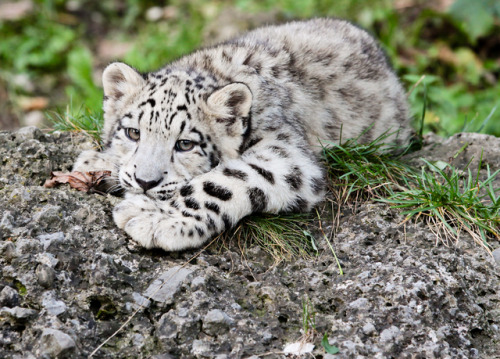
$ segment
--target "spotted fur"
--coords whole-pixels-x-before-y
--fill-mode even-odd
[[[324,197],[324,171],[317,157],[322,143],[360,136],[361,141],[370,141],[386,132],[395,132],[389,139],[398,144],[406,144],[410,135],[408,108],[402,88],[374,39],[364,31],[342,20],[317,19],[258,29],[237,38],[190,54],[157,71],[143,75],[123,63],[112,63],[103,73],[105,123],[102,138],[105,148],[102,152],[84,151],[73,166],[75,170],[113,170],[126,192],[125,198],[114,210],[115,223],[146,248],[159,247],[170,251],[199,246],[218,233],[233,226],[243,217],[254,212],[307,211]]]

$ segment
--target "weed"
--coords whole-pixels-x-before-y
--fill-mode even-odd
[[[412,171],[411,167],[405,164],[387,151],[390,147],[383,142],[391,133],[386,133],[369,143],[363,144],[358,143],[358,139],[349,139],[342,144],[326,143],[323,152],[329,177],[331,188],[339,202],[343,204],[349,200],[362,198],[380,197],[392,194],[394,189],[400,189],[407,185],[407,178]]]
[[[83,105],[77,109],[75,109],[71,102],[63,113],[60,111],[49,112],[45,114],[53,125],[55,130],[73,132],[78,132],[83,133],[93,139],[98,145],[100,142],[100,134],[102,130],[103,121],[102,116],[102,112],[96,112],[94,113],[89,110],[83,108]]]
[[[309,298],[302,299],[302,315],[301,319],[302,323],[302,338],[299,340],[303,343],[310,342],[314,342],[318,336],[318,332],[316,328],[316,316],[317,314]],[[326,353],[333,354],[339,353],[339,349],[335,346],[329,344],[327,332],[322,336],[321,345],[324,349]]]
[[[312,304],[308,297],[302,301],[302,323],[303,341],[312,341],[317,334],[316,327],[316,312],[315,312]]]
[[[427,167],[422,167],[421,174],[412,176],[413,183],[411,187],[401,192],[395,192],[387,199],[379,200],[391,204],[395,208],[408,209],[404,213],[407,221],[413,217],[422,217],[443,243],[457,242],[462,231],[467,233],[473,238],[475,242],[482,246],[489,252],[490,248],[487,241],[488,237],[495,237],[500,239],[499,231],[500,219],[500,196],[496,194],[500,189],[494,189],[492,183],[500,170],[492,173],[487,165],[487,177],[483,182],[479,178],[479,172],[482,162],[482,157],[478,167],[477,173],[473,175],[470,169],[466,168],[467,173],[464,177],[459,171],[450,165],[439,166],[423,160]]]
[[[267,214],[260,214],[250,216],[244,219],[233,229],[224,233],[221,238],[222,242],[232,241],[236,241],[242,252],[245,253],[250,245],[257,245],[272,257],[276,264],[284,260],[289,260],[300,257],[305,258],[310,258],[317,254],[317,250],[314,237],[309,234],[305,228],[312,218],[307,214],[285,214],[281,215]]]

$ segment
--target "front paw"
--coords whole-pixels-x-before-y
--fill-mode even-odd
[[[157,247],[169,251],[173,251],[182,250],[188,248],[197,247],[203,243],[205,239],[205,233],[193,217],[186,217],[180,212],[172,208],[165,208],[162,210],[157,202],[143,195],[131,195],[116,206],[113,213],[114,220],[118,227],[124,230],[131,238],[142,246],[148,249]]]
[[[117,226],[122,229],[131,236],[133,240],[137,242],[144,247],[149,249],[155,247],[154,235],[157,225],[162,219],[164,216],[161,211],[155,204],[153,200],[143,195],[134,195],[127,198],[121,202],[114,208],[113,215],[114,220]]]

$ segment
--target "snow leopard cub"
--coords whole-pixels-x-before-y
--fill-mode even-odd
[[[210,238],[233,226],[243,217],[255,212],[271,212],[306,211],[323,199],[325,188],[325,172],[318,157],[323,142],[360,136],[361,141],[369,141],[387,131],[395,133],[388,139],[403,146],[410,138],[409,113],[403,89],[375,40],[366,32],[345,21],[330,19],[317,19],[257,29],[242,36],[208,48],[201,49],[174,62],[155,72],[142,74],[122,63],[111,63],[103,72],[104,101],[103,105],[105,122],[102,138],[105,148],[102,152],[84,151],[74,164],[74,171],[112,170],[126,192],[125,198],[114,210],[114,222],[145,248],[159,247],[171,251],[200,246]]]

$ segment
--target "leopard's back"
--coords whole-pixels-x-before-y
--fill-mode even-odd
[[[410,126],[410,115],[404,90],[391,67],[385,54],[373,37],[364,30],[344,20],[330,19],[316,19],[304,22],[295,22],[256,29],[240,37],[209,48],[200,50],[180,60],[176,65],[205,70],[223,82],[242,82],[248,84],[254,96],[253,113],[256,127],[268,127],[269,118],[276,122],[275,127],[284,119],[301,132],[305,133],[310,144],[317,147],[318,140],[337,142],[341,138],[356,138],[361,135],[360,141],[368,142],[386,133],[394,133],[387,141],[402,145],[406,144],[413,133]]]

